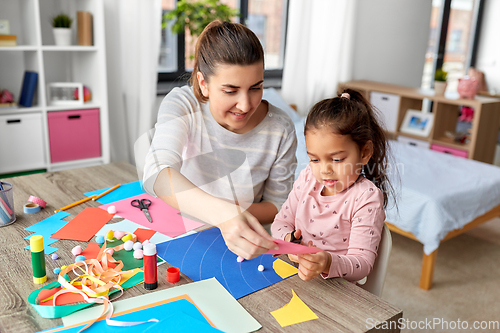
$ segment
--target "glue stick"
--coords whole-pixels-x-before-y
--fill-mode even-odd
[[[45,258],[44,251],[43,236],[39,235],[35,235],[30,238],[30,245],[32,262],[33,276],[33,280],[35,284],[41,284],[47,281],[46,272]]]
[[[158,285],[157,280],[157,272],[156,245],[152,243],[144,244],[143,251],[144,277],[144,288],[147,290],[151,290],[156,289]]]

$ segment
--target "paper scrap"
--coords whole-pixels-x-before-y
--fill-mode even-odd
[[[285,279],[289,277],[298,273],[298,268],[280,259],[273,262],[273,268],[278,275],[282,278]]]
[[[295,324],[315,319],[318,319],[318,316],[299,298],[293,290],[292,291],[293,295],[291,301],[280,309],[271,312],[271,314],[278,322],[282,327],[284,327]]]
[[[146,240],[149,240],[156,232],[156,231],[149,229],[142,228],[138,228],[133,232],[137,237],[137,241],[142,243]]]
[[[112,219],[113,215],[109,214],[108,212],[96,207],[86,207],[86,208],[60,229],[49,238],[76,240],[88,242],[102,227],[104,225]]]
[[[70,215],[68,212],[60,211],[37,223],[24,229],[35,233],[25,237],[25,239],[28,239],[34,235],[42,235],[44,240],[44,254],[51,254],[59,249],[52,247],[48,245],[55,243],[60,239],[51,239],[50,237],[60,229],[65,226],[69,222],[62,219]],[[30,250],[30,244],[24,248]]]
[[[186,284],[170,288],[148,293],[143,295],[113,302],[114,309],[116,313],[177,296],[187,294],[212,323],[219,329],[225,332],[252,332],[258,330],[261,326],[242,306],[239,302],[234,299],[215,278],[214,278]],[[64,325],[69,326],[97,317],[102,313],[103,305],[99,305],[75,312],[68,316],[62,318]]]

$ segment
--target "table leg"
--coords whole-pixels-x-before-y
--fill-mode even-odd
[[[432,286],[432,283],[437,254],[437,249],[434,251],[429,255],[423,254],[422,268],[421,272],[420,283],[420,288],[426,290],[430,290]]]

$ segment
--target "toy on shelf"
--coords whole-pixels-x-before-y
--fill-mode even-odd
[[[83,86],[83,99],[84,103],[85,103],[91,100],[91,94],[90,90],[87,86]],[[79,91],[80,90],[76,89],[74,91],[74,99],[77,100],[79,99]]]
[[[466,106],[462,106],[461,109],[461,114],[459,118],[460,121],[467,122],[472,122],[473,117],[474,113],[474,109],[471,107]]]
[[[478,93],[479,87],[478,81],[475,77],[466,76],[462,78],[459,78],[459,82],[457,88],[457,92],[459,93],[460,97],[460,98],[469,99],[474,99],[475,95]]]

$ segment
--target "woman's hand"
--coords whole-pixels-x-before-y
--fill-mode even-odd
[[[221,223],[216,226],[220,229],[226,244],[232,252],[248,260],[256,257],[266,252],[270,249],[278,249],[277,244],[273,242],[272,238],[262,226],[256,218],[248,212],[246,210],[237,216],[225,222]]]
[[[323,251],[316,253],[304,254],[298,255],[299,270],[298,273],[299,276],[302,280],[307,281],[312,279],[323,273],[329,274],[328,273],[330,269],[331,261],[331,256],[327,251]],[[310,240],[308,246],[315,247]]]

